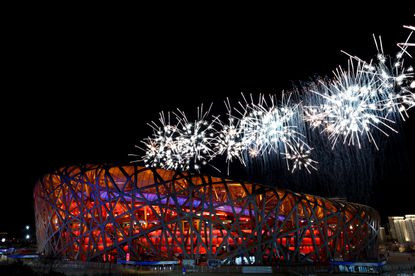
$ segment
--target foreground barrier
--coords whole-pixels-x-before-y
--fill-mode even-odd
[[[242,269],[242,273],[247,274],[272,274],[272,267],[270,266],[243,266]]]
[[[68,261],[45,259],[36,259],[32,260],[26,259],[21,260],[9,259],[7,263],[20,262],[31,267],[36,273],[45,274],[52,272],[61,272],[67,275],[77,275],[81,273],[86,275],[91,274],[119,273],[123,274],[136,273],[139,271],[146,273],[182,273],[182,267],[177,265],[163,266],[150,266],[146,265],[140,266],[124,264],[99,263],[95,262]],[[310,265],[299,264],[285,265],[281,264],[276,266],[222,266],[213,268],[206,266],[195,266],[190,269],[186,269],[186,273],[208,273],[237,274],[241,273],[246,274],[252,273],[259,274],[279,273],[294,274],[310,274],[335,272],[331,266],[325,265],[318,265],[308,264]],[[388,264],[384,265],[381,273],[400,272],[415,273],[415,263],[408,263],[406,264]]]

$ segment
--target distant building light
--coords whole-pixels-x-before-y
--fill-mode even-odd
[[[7,240],[4,238],[2,238],[1,241],[3,243]]]
[[[27,240],[30,239],[30,235],[28,233],[25,237]]]

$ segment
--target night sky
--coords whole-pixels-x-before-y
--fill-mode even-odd
[[[144,123],[157,119],[157,113],[162,110],[174,110],[177,106],[191,114],[198,104],[213,102],[220,109],[226,96],[238,99],[241,91],[280,93],[281,89],[289,90],[295,81],[307,81],[315,75],[327,75],[339,64],[346,64],[347,58],[339,50],[345,50],[366,59],[372,58],[375,52],[371,33],[382,35],[385,52],[395,53],[397,42],[402,42],[410,32],[402,28],[403,24],[415,24],[414,9],[397,5],[392,7],[359,9],[348,7],[325,9],[279,9],[236,14],[238,18],[222,24],[213,14],[202,19],[198,14],[183,16],[159,12],[149,12],[145,18],[141,14],[115,17],[98,12],[93,13],[15,18],[10,34],[7,71],[3,76],[6,85],[2,89],[2,141],[3,176],[0,195],[0,231],[18,231],[29,223],[34,226],[33,187],[41,176],[61,166],[85,163],[129,163],[128,153],[134,152],[134,145],[142,138],[151,134],[151,129]],[[385,165],[380,170],[382,175],[370,201],[372,206],[379,210],[382,216],[415,213],[414,179],[415,165],[415,109],[409,113],[413,116],[405,123],[398,139],[392,139],[385,156]]]

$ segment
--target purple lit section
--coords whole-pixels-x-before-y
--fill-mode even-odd
[[[156,194],[150,193],[144,193],[142,194],[136,193],[135,196],[136,201],[144,203],[146,199],[149,202],[153,202],[156,204],[162,204],[175,205],[177,200],[178,205],[184,207],[191,207],[190,202],[188,198],[184,197],[176,197],[175,200],[171,197],[169,199],[167,203],[167,197],[160,197]],[[247,216],[254,215],[254,210],[249,210],[234,206],[234,207],[227,205],[221,205],[220,203],[216,203],[212,202],[212,206],[214,210],[218,211],[222,211],[228,213],[234,213],[243,216]],[[102,200],[109,200],[114,199],[120,196],[117,192],[112,193],[114,196],[109,197],[107,192],[103,191],[99,193]],[[200,207],[201,200],[197,199],[193,199],[192,203],[192,207],[196,208]],[[121,195],[124,199],[128,201],[132,201],[132,197],[127,195]],[[209,209],[209,204],[204,202],[203,209]],[[286,217],[279,215],[277,220],[283,221]]]

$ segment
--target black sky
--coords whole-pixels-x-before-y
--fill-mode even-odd
[[[35,183],[42,175],[61,166],[81,163],[114,162],[129,162],[134,143],[151,133],[145,123],[156,119],[159,111],[180,108],[191,113],[196,105],[213,101],[219,107],[226,96],[237,97],[242,89],[259,87],[290,90],[293,81],[306,81],[314,75],[326,75],[339,64],[345,64],[347,58],[339,52],[343,50],[369,59],[375,53],[371,33],[381,34],[386,51],[395,52],[395,43],[404,40],[408,34],[401,25],[415,23],[414,8],[397,5],[391,7],[361,8],[358,12],[354,7],[332,7],[308,9],[286,8],[255,10],[245,13],[226,14],[226,23],[219,22],[216,14],[202,15],[197,12],[181,15],[172,12],[148,11],[127,14],[95,11],[43,14],[17,14],[7,25],[8,33],[4,40],[8,47],[2,97],[3,178],[0,196],[0,231],[16,231],[28,223],[34,224],[32,191]],[[403,139],[398,151],[391,150],[387,157],[395,166],[386,166],[382,180],[377,186],[372,205],[381,211],[382,216],[415,213],[413,197],[415,161],[415,110],[401,132]]]

